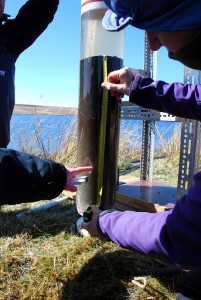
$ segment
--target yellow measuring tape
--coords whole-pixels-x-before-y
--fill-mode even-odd
[[[98,162],[98,168],[97,189],[97,198],[96,205],[97,207],[102,209],[101,205],[102,199],[102,194],[104,179],[104,162],[105,150],[106,130],[107,120],[108,100],[108,91],[103,89],[102,96],[100,124],[99,137],[99,141]],[[85,222],[90,222],[93,217],[93,215],[91,207],[88,207],[86,211],[83,214],[83,218]],[[107,81],[107,57],[103,55],[102,69],[103,67],[103,82]]]
[[[108,91],[104,89],[103,88],[102,101],[101,117],[100,124],[99,143],[98,163],[98,171],[97,190],[97,206],[100,207],[102,198],[102,193],[104,176],[104,162],[105,148],[106,130],[107,120],[108,100]],[[103,55],[103,81],[106,82],[107,80],[107,57]]]

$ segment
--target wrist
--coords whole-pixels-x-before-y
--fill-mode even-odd
[[[99,214],[99,215],[97,219],[97,230],[101,238],[106,240],[110,240],[108,236],[103,233],[101,229],[100,222],[99,224],[100,218],[101,218],[105,215],[109,213],[111,213],[117,210],[115,209],[108,209],[103,211]]]
[[[129,98],[134,99],[137,94],[140,83],[141,83],[142,77],[140,74],[135,74],[132,81],[131,82],[129,90]]]

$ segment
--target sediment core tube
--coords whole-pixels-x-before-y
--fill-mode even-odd
[[[101,84],[103,81],[102,73],[103,74],[102,56],[97,56],[84,59],[80,64],[80,96],[78,114],[78,165],[83,166],[92,165],[94,169],[90,175],[87,185],[78,187],[76,198],[77,211],[81,214],[85,211],[87,207],[97,203],[97,183],[99,174],[98,163],[99,146],[100,123],[102,99],[102,91]],[[108,106],[106,124],[106,135],[103,174],[103,184],[101,205],[104,209],[113,207],[115,202],[116,188],[118,173],[118,158],[119,138],[120,116],[120,103],[109,94],[108,97]],[[107,64],[108,72],[122,67],[123,60],[116,57],[107,57]]]
[[[104,155],[104,162],[101,170],[100,163],[100,133],[102,113],[102,103],[103,91],[101,87],[103,80],[103,57],[107,58],[107,73],[120,68],[123,66],[124,30],[115,33],[107,32],[102,26],[102,19],[108,8],[102,0],[81,0],[81,38],[80,71],[80,91],[78,113],[78,125],[77,164],[80,166],[93,165],[93,170],[86,185],[77,187],[76,202],[78,212],[82,215],[87,208],[93,204],[97,204],[97,196],[99,191],[100,171],[103,178],[102,187],[101,208],[107,209],[114,206],[118,176],[118,156],[119,138],[120,116],[120,103],[108,93],[108,100],[106,121],[106,133]]]

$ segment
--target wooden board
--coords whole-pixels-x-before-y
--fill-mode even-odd
[[[177,188],[155,182],[149,181],[137,181],[133,182],[128,182],[130,183],[120,185],[117,187],[115,208],[122,210],[132,210],[141,211],[154,212],[165,211],[167,203],[171,203],[175,204],[176,200]]]

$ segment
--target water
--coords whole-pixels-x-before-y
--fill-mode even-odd
[[[47,115],[23,114],[13,114],[11,121],[11,139],[10,143],[8,147],[17,150],[21,150],[33,147],[39,152],[44,151],[40,148],[44,147],[46,152],[51,152],[55,151],[62,146],[65,139],[66,135],[71,134],[73,129],[76,133],[77,127],[77,117],[75,116]]]
[[[175,133],[175,137],[174,138],[175,142],[180,142],[180,138],[181,124],[182,123],[178,122],[156,121],[158,122],[155,122],[155,138],[154,143],[155,147],[155,151],[160,151],[160,148],[163,147],[164,142],[166,145],[172,141],[173,133]],[[129,120],[123,119],[121,120],[120,131],[120,138],[123,139],[125,138],[126,134],[130,137],[129,147],[138,149],[141,145],[142,133],[142,121],[136,120]]]
[[[27,114],[23,115],[19,114],[13,114],[11,122],[11,141],[8,147],[17,150],[22,150],[22,145],[27,152],[27,145],[33,143],[34,138],[35,136],[35,144],[36,148],[40,153],[41,147],[40,139],[42,139],[47,152],[51,152],[55,151],[60,147],[62,147],[64,141],[64,137],[69,134],[73,131],[77,134],[77,116],[69,116],[47,115],[39,115]],[[130,147],[133,147],[137,142],[138,146],[141,142],[141,131],[142,121],[130,120],[122,119],[120,127],[120,137],[123,138],[129,131],[130,135]],[[156,132],[155,141],[156,149],[159,145],[160,139],[161,134],[166,141],[169,137],[170,138],[175,128],[180,127],[180,123],[174,122],[156,122]],[[36,134],[39,138],[37,140]]]
[[[102,24],[102,20],[105,13],[107,9],[92,9],[82,14],[81,21],[82,34],[81,43],[81,60],[86,58],[105,55],[110,56],[115,56],[123,59],[124,47],[124,30],[117,32],[109,32],[103,28]],[[97,2],[93,1],[93,5],[99,4]]]

